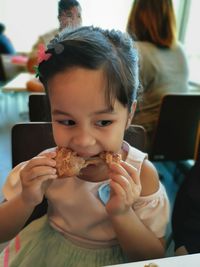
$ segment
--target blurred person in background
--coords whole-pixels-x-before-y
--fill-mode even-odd
[[[57,29],[52,30],[39,37],[37,41],[33,46],[32,50],[29,56],[29,61],[28,59],[27,67],[28,71],[33,73],[35,72],[34,67],[37,63],[37,59],[38,47],[41,43],[42,44],[46,45],[52,39],[62,30],[67,27],[70,28],[74,28],[78,27],[82,25],[82,10],[80,4],[77,0],[60,0],[58,3],[58,14],[59,28]]]
[[[11,54],[11,55],[16,53],[15,49],[11,41],[10,40],[4,33],[6,29],[5,25],[2,23],[0,23],[0,54]]]
[[[165,94],[172,93],[186,92],[188,89],[188,64],[185,53],[181,44],[177,40],[176,20],[172,0],[134,0],[129,16],[127,24],[127,31],[132,37],[137,39],[136,45],[139,51],[140,57],[140,71],[142,92],[140,100],[138,100],[137,109],[134,118],[133,123],[143,125],[147,132],[147,138],[146,151],[150,154],[152,148],[153,136],[156,125],[158,119],[160,106],[162,98]]]
[[[172,227],[173,239],[174,243],[175,255],[182,255],[187,254],[200,253],[200,195],[199,193],[200,189],[200,155],[194,164],[184,178],[181,184],[177,193],[173,210],[172,217]],[[199,156],[200,154],[200,149],[199,151]]]

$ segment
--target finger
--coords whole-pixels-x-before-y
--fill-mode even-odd
[[[36,178],[41,176],[46,175],[56,174],[56,169],[51,167],[43,166],[39,166],[32,168],[29,170],[25,170],[21,171],[21,176],[23,181],[28,180],[32,180]]]
[[[114,194],[115,195],[119,198],[122,200],[120,200],[122,205],[127,205],[125,206],[129,205],[128,206],[132,205],[133,201],[133,199],[132,194],[127,194],[127,192],[122,188],[120,184],[116,183],[115,181],[111,181],[110,183],[111,191],[111,198]]]
[[[111,172],[110,177],[110,179],[116,183],[120,185],[120,186],[124,191],[127,196],[132,195],[133,191],[132,188],[132,184],[129,179],[128,179],[125,177],[121,175],[113,174]]]
[[[133,196],[137,196],[138,195],[138,191],[141,187],[141,184],[139,175],[138,175],[139,173],[137,169],[131,165],[125,162],[121,161],[121,165],[122,171],[120,172],[124,174],[122,176],[127,177],[125,178],[129,181],[129,185],[130,183],[128,190],[125,186],[124,189],[125,189],[127,193],[128,201],[132,201]],[[114,169],[120,171],[120,166],[116,165],[113,164]],[[110,175],[110,177],[112,173],[111,171]]]
[[[32,169],[33,178],[34,177],[46,175],[56,174],[56,169],[51,167],[47,167],[39,166],[40,167],[36,167]]]
[[[127,176],[125,175],[130,175],[130,173],[137,173],[137,169],[133,166],[123,161],[121,161],[120,164],[113,162],[109,165],[110,170],[114,171],[115,172],[120,172],[122,175]]]
[[[57,175],[55,174],[53,175],[45,175],[38,177],[30,182],[31,183],[26,184],[26,186],[28,186],[35,187],[37,190],[37,187],[39,191],[41,188],[43,192],[47,189],[52,182],[53,180],[57,179]]]
[[[32,158],[25,167],[26,168],[23,168],[27,170],[32,168],[36,166],[48,166],[55,167],[56,165],[56,161],[53,159],[43,156],[39,156]]]
[[[134,185],[134,180],[132,176],[131,178],[131,174],[124,168],[123,161],[121,161],[121,165],[114,163],[110,164],[110,173],[115,172],[113,173],[120,174],[128,179],[131,184],[132,188]],[[132,169],[133,167],[133,172],[136,172],[137,171],[136,168],[130,165],[131,167]]]
[[[38,177],[37,180],[40,180],[42,182],[49,180],[52,180],[57,179],[58,175],[56,174],[51,174],[49,175],[43,175]]]
[[[113,180],[110,181],[111,193],[111,198],[112,196],[112,195],[116,195],[121,197],[122,199],[126,199],[126,194],[125,192],[119,183],[117,183]]]
[[[137,169],[133,166],[130,164],[126,162],[122,162],[121,164],[124,169],[126,169],[126,170],[129,174],[132,179],[136,185],[140,185],[141,184],[140,179],[140,177],[138,169]]]
[[[30,181],[30,180],[23,184],[25,186],[38,186],[36,187],[40,188],[42,184],[46,181],[51,181],[55,179],[57,179],[57,175],[55,174],[49,174],[51,175],[46,175],[40,176]]]
[[[125,205],[132,206],[135,200],[136,198],[137,200],[138,195],[137,191],[133,191],[135,190],[130,186],[127,188],[125,188],[118,183],[113,180],[111,180],[110,185],[112,189],[111,192],[115,193],[118,197],[119,196]],[[111,195],[112,197],[112,194]]]

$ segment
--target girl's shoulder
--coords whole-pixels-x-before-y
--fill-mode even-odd
[[[21,192],[22,188],[21,187],[20,172],[24,167],[26,165],[27,161],[25,162],[23,162],[15,166],[8,175],[2,189],[3,194],[5,199],[8,200],[12,198]]]
[[[152,163],[148,160],[148,156],[147,153],[145,153],[131,146],[125,142],[124,141],[123,148],[127,153],[127,156],[126,161],[130,164],[134,166],[138,171],[138,174],[140,177],[142,187],[142,191],[141,195],[143,196],[150,195],[158,191],[160,185],[159,181],[159,177],[156,169]]]
[[[141,196],[144,196],[153,194],[159,190],[160,184],[158,173],[154,165],[147,159],[145,159],[143,164],[141,168],[141,174],[140,174],[142,189]]]
[[[130,145],[125,141],[124,140],[122,148],[126,153],[127,154],[126,158],[126,162],[127,162],[135,167],[138,171],[139,174],[141,172],[141,168],[145,159],[149,158],[148,157],[147,153],[142,152],[141,150],[137,149],[134,147]]]

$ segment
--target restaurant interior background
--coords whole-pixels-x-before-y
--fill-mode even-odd
[[[19,53],[28,53],[37,39],[39,35],[58,27],[57,14],[57,0],[36,0],[32,1],[22,0],[15,1],[11,0],[0,0],[0,21],[6,25],[6,34],[12,41],[14,46]],[[174,4],[177,20],[179,40],[183,43],[185,49],[188,57],[190,72],[190,82],[191,88],[197,89],[200,93],[200,77],[199,73],[200,67],[200,40],[198,32],[198,26],[200,22],[199,9],[199,0],[174,0]],[[27,113],[23,112],[27,110],[27,102],[23,101],[27,98],[27,94],[23,93],[23,95],[11,93],[5,96],[6,100],[3,107],[1,100],[2,95],[0,89],[0,163],[0,189],[11,167],[11,157],[10,132],[8,133],[14,123],[28,120]],[[83,25],[91,25],[100,26],[104,28],[125,30],[128,14],[133,0],[79,0],[83,11]],[[8,110],[6,104],[13,103],[14,99],[18,101],[16,105],[11,104],[13,110]],[[9,160],[5,161],[6,156]]]
[[[11,0],[0,0],[0,21],[6,24],[6,33],[12,41],[15,47],[18,52],[29,52],[32,46],[37,39],[38,35],[42,34],[51,29],[56,28],[58,24],[57,17],[57,0],[36,0],[32,1],[22,0],[15,1]],[[198,26],[200,22],[199,11],[199,0],[173,0],[176,14],[179,36],[180,41],[184,44],[189,60],[190,70],[190,81],[195,84],[200,84],[200,75],[198,75],[198,71],[200,68],[200,39],[198,33]],[[83,12],[83,25],[92,25],[101,26],[105,28],[116,28],[121,30],[125,30],[128,14],[133,0],[80,0]]]

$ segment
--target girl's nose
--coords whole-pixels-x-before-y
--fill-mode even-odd
[[[87,147],[92,146],[96,143],[96,139],[89,133],[84,131],[79,131],[75,136],[74,134],[73,140],[73,144],[77,146],[83,147]]]

